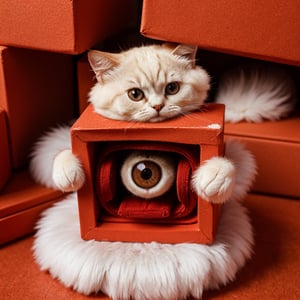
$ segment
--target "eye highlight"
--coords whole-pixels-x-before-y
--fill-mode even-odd
[[[144,93],[141,89],[137,88],[132,88],[127,91],[127,94],[130,99],[134,101],[140,101],[144,99]]]
[[[165,88],[165,94],[168,95],[172,95],[177,94],[180,89],[180,84],[177,82],[171,82],[167,84]]]

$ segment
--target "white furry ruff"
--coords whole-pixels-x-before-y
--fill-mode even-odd
[[[272,66],[261,66],[248,64],[240,68],[233,69],[222,76],[216,98],[216,103],[222,103],[226,105],[225,112],[225,121],[234,123],[242,121],[255,122],[261,122],[265,120],[278,120],[289,115],[293,109],[296,101],[295,85],[290,75],[284,70],[278,67]]]
[[[236,173],[235,176],[235,183],[233,187],[232,193],[230,197],[230,201],[240,201],[244,199],[250,190],[253,183],[257,174],[257,167],[256,160],[253,154],[246,148],[244,144],[238,140],[228,139],[225,144],[225,157],[231,161],[235,166]]]
[[[32,158],[30,162],[30,172],[34,179],[38,182],[48,187],[53,188],[58,188],[52,178],[53,163],[54,159],[59,152],[66,149],[71,149],[70,132],[70,126],[66,125],[64,126],[54,128],[45,134],[34,146],[31,156]]]
[[[253,242],[252,228],[245,208],[239,202],[229,201],[224,205],[215,242],[211,245],[205,245],[189,243],[176,244],[144,243],[134,243],[83,241],[80,237],[80,228],[78,218],[76,193],[72,193],[65,199],[43,213],[42,217],[37,226],[37,233],[33,248],[35,257],[42,270],[48,270],[54,278],[59,279],[64,285],[84,294],[96,293],[102,291],[114,299],[184,299],[190,296],[200,299],[205,289],[216,288],[233,280],[237,272],[251,255]]]

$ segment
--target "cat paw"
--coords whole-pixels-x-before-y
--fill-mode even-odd
[[[197,169],[193,175],[192,182],[193,187],[197,194],[205,200],[212,203],[223,203],[229,199],[232,193],[233,188],[235,180],[235,168],[232,162],[225,158],[221,157],[215,157],[210,159]]]
[[[58,155],[57,153],[53,163],[52,178],[57,188],[65,192],[77,191],[81,188],[85,180],[85,176],[79,160],[75,155],[73,155],[70,149],[61,151]]]

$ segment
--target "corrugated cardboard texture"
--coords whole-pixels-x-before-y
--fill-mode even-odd
[[[300,20],[299,16],[300,2],[296,0],[288,1],[280,0],[266,1],[262,2],[257,0],[250,1],[238,0],[233,0],[229,2],[225,0],[214,1],[208,0],[177,0],[171,1],[159,0],[155,1],[144,0],[141,31],[145,36],[162,40],[198,45],[202,48],[224,52],[297,65],[300,65]]]

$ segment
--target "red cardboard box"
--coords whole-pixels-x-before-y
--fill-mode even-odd
[[[68,0],[25,0],[5,0],[0,2],[0,44],[27,48],[31,48],[75,54],[81,53],[101,41],[105,38],[114,33],[135,22],[136,14],[136,10],[134,6],[135,0],[76,0],[72,1]]]
[[[11,165],[9,147],[7,130],[6,117],[5,111],[0,108],[0,192],[4,185],[7,181],[11,174]]]
[[[79,111],[81,114],[88,105],[88,96],[91,89],[96,82],[95,75],[90,66],[87,57],[87,55],[84,55],[78,60],[77,65],[77,75],[78,97],[78,101]]]
[[[300,20],[299,16],[300,2],[296,0],[288,1],[282,0],[264,1],[250,0],[252,1],[236,0],[229,1],[223,0],[216,1],[204,0],[177,0],[171,1],[159,0],[155,1],[149,0],[144,0],[141,27],[141,33],[150,38],[197,45],[205,49],[252,57],[295,65],[300,65]]]
[[[5,47],[0,47],[0,107],[5,111],[8,122],[8,131],[13,168],[18,168],[23,166],[28,160],[28,155],[33,144],[41,134],[51,126],[68,121],[74,117],[74,79],[73,70],[74,68],[72,56],[47,52]]]
[[[253,190],[257,192],[273,194],[299,198],[300,196],[300,166],[299,162],[300,154],[300,136],[299,132],[300,124],[300,113],[298,112],[289,118],[280,121],[272,122],[265,122],[256,124],[250,123],[239,123],[237,124],[225,123],[225,131],[226,137],[233,137],[239,139],[244,142],[247,148],[253,152],[257,160],[258,166],[258,175]]]
[[[15,172],[13,176],[0,194],[0,244],[3,244],[25,235],[33,232],[36,223],[42,211],[49,207],[55,202],[62,198],[62,193],[42,186],[34,182],[26,171]]]
[[[196,112],[186,117],[177,118],[158,123],[131,123],[107,119],[95,113],[91,103],[73,126],[71,131],[72,139],[72,151],[81,160],[86,176],[85,185],[78,191],[78,198],[81,232],[82,238],[87,240],[92,239],[99,240],[148,242],[155,241],[173,243],[183,242],[212,243],[217,226],[221,206],[209,203],[205,201],[190,190],[190,181],[192,172],[204,161],[214,156],[223,155],[223,121],[224,107],[220,105],[208,105],[203,112]],[[150,150],[159,154],[164,152],[176,159],[176,181],[169,192],[163,194],[159,199],[145,199],[141,197],[132,195],[120,182],[119,173],[122,163],[123,157],[135,150]],[[165,205],[167,199],[171,200]],[[163,214],[168,211],[168,215]]]

